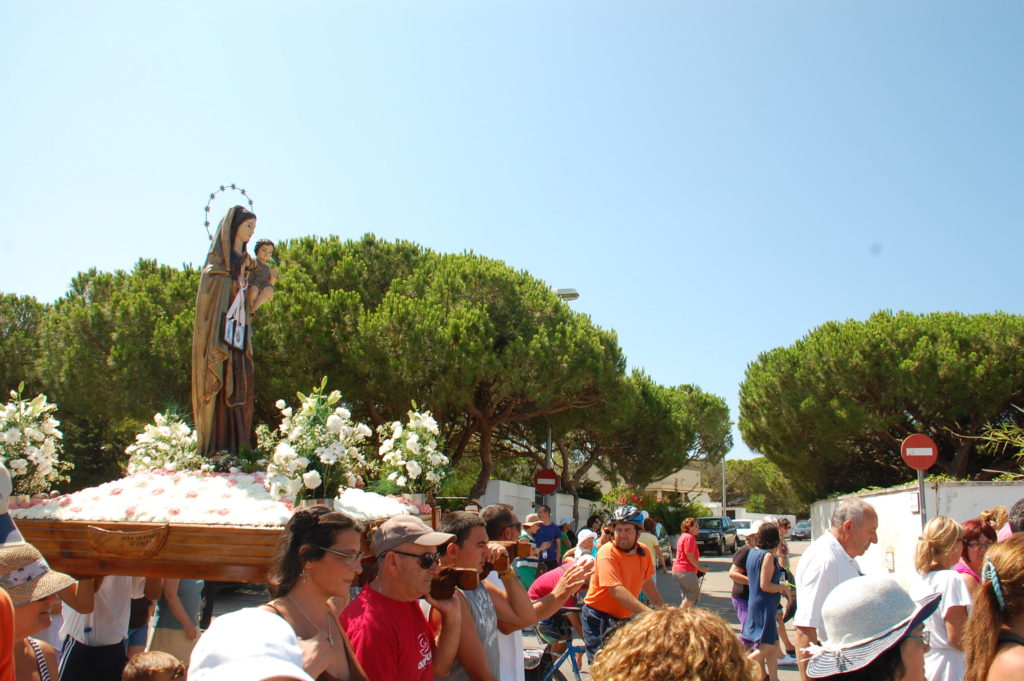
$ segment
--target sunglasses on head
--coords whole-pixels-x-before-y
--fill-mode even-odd
[[[429,570],[440,560],[441,554],[437,552],[422,554],[416,554],[395,550],[391,550],[392,553],[409,557],[417,558],[419,566],[424,570]]]

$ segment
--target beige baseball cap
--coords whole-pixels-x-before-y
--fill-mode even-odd
[[[390,518],[383,523],[375,530],[371,548],[374,555],[378,556],[408,542],[423,546],[438,546],[454,539],[454,534],[436,532],[420,518],[410,515],[398,515]]]

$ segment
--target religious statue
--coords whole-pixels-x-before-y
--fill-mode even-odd
[[[247,295],[250,273],[257,263],[247,253],[247,245],[255,231],[256,215],[241,206],[234,206],[225,215],[215,233],[202,271],[198,290],[192,354],[192,402],[199,454],[210,456],[222,450],[237,454],[242,446],[252,447],[252,426],[254,401],[253,378],[253,358],[249,317],[253,308]]]

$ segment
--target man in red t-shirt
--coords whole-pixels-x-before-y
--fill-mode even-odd
[[[646,551],[637,541],[643,526],[643,518],[639,510],[631,506],[617,508],[610,521],[614,531],[614,540],[601,546],[595,560],[595,569],[582,611],[583,633],[588,655],[592,658],[603,644],[606,637],[626,619],[650,609],[637,598],[642,590],[656,607],[665,605],[654,581],[654,566]]]
[[[456,655],[460,632],[460,610],[455,598],[437,601],[429,597],[431,581],[439,572],[439,547],[454,538],[451,534],[436,532],[415,516],[402,515],[390,518],[375,530],[371,548],[377,558],[378,574],[372,583],[366,586],[340,616],[340,624],[350,639],[357,658],[371,681],[428,681],[448,675]],[[432,633],[418,602],[423,596],[442,615],[437,634]]]

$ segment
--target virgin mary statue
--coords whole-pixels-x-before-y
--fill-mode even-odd
[[[251,440],[254,401],[252,348],[248,323],[247,280],[252,261],[247,252],[247,245],[255,230],[256,216],[241,206],[234,206],[222,219],[215,234],[201,274],[198,292],[192,354],[192,403],[195,426],[198,436],[198,454],[209,456],[221,450],[237,454],[241,446],[253,446]]]

